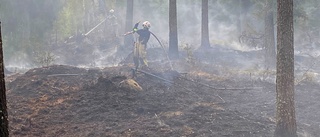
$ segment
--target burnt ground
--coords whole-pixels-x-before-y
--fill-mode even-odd
[[[131,88],[124,88],[119,82],[132,78],[132,64],[123,63],[124,65],[115,67],[93,68],[83,68],[65,65],[55,65],[31,69],[22,74],[11,74],[6,77],[7,87],[7,95],[10,130],[10,137],[26,137],[41,136],[54,137],[58,136],[67,137],[77,137],[81,136],[96,137],[129,137],[144,136],[148,137],[179,136],[189,136],[240,137],[272,137],[275,126],[274,120],[275,110],[275,86],[274,82],[252,76],[251,73],[241,73],[223,66],[224,65],[240,65],[233,62],[225,56],[218,55],[223,61],[215,63],[220,65],[197,64],[193,59],[176,61],[172,62],[174,70],[170,70],[169,63],[164,61],[158,61],[150,62],[150,68],[145,71],[167,80],[159,79],[138,71],[134,80],[143,88],[142,92]],[[299,137],[316,137],[320,135],[320,105],[319,101],[320,95],[318,83],[310,81],[301,81],[296,87],[295,91],[296,111]],[[225,71],[233,71],[228,73]]]
[[[174,83],[170,83],[138,72],[135,79],[144,90],[138,91],[119,87],[120,81],[131,78],[130,67],[126,66],[100,69],[87,69],[61,65],[32,69],[24,74],[11,75],[7,77],[7,93],[10,127],[10,135],[15,137],[24,136],[113,136],[201,136],[234,137],[271,137],[274,129],[274,118],[275,100],[274,85],[267,82],[247,80],[239,78],[231,79],[224,79],[212,74],[201,72],[194,72],[186,74],[180,74],[169,70],[160,72],[149,70],[158,76],[168,78]],[[320,96],[318,84],[304,83],[296,87],[296,103],[297,119],[300,136],[318,136],[319,132],[319,103],[318,99]]]

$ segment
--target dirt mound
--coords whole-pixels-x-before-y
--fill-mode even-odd
[[[59,65],[42,68],[33,69],[21,75],[14,75],[6,79],[10,79],[7,84],[8,94],[7,95],[11,136],[19,137],[20,136],[75,136],[150,136],[218,136],[241,137],[272,136],[274,125],[270,116],[273,112],[274,104],[269,102],[266,103],[264,98],[274,97],[272,93],[266,91],[270,89],[273,85],[263,85],[267,83],[259,83],[256,85],[265,87],[252,92],[247,90],[233,91],[210,88],[192,81],[203,82],[210,82],[210,84],[218,86],[225,82],[227,87],[244,86],[248,86],[238,83],[247,83],[249,82],[233,80],[225,81],[215,79],[205,80],[199,76],[195,77],[190,75],[186,76],[174,71],[161,71],[149,70],[149,72],[161,78],[155,78],[154,76],[138,72],[134,80],[142,87],[143,91],[137,91],[119,87],[119,83],[123,81],[131,78],[131,68],[125,67],[113,67],[101,69],[87,69],[68,66]]]

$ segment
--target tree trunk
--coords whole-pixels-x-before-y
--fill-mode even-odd
[[[210,47],[209,36],[208,20],[208,0],[202,0],[202,16],[201,37],[201,47],[207,48]]]
[[[238,27],[238,30],[239,36],[245,31],[246,31],[247,18],[248,10],[249,8],[250,10],[251,3],[250,5],[250,0],[238,0],[239,12],[238,16],[239,15],[237,23]]]
[[[274,36],[273,13],[273,0],[266,0],[267,3],[265,17],[265,35],[264,39],[265,57],[265,64],[266,68],[275,68],[276,64],[276,57],[275,40]]]
[[[242,16],[243,18],[242,11],[242,5],[241,7],[242,3],[242,0],[238,0],[238,11],[237,26],[237,32],[239,37],[242,33]]]
[[[0,104],[0,122],[1,120],[0,127],[0,136],[3,137],[7,137],[9,136],[8,125],[8,116],[7,109],[6,92],[4,76],[4,69],[3,52],[2,44],[1,27],[1,21],[0,23]]]
[[[293,43],[294,39],[293,34],[293,0],[278,0],[277,31],[277,65],[276,88],[276,100],[277,98],[276,107],[276,127],[274,137],[297,137],[297,130],[295,113],[294,98],[294,47]]]
[[[106,16],[107,13],[106,4],[105,0],[100,0],[98,1],[99,3],[99,8],[101,13],[104,13],[102,14]]]
[[[133,0],[127,0],[126,18],[125,32],[128,32],[132,30],[133,26]],[[128,47],[133,44],[134,40],[132,35],[129,35],[124,38],[124,43],[125,47]]]
[[[83,22],[84,34],[88,32],[88,25],[89,27],[88,23],[89,25],[88,20],[88,16],[89,18],[88,14],[89,10],[88,12],[88,8],[86,8],[86,5],[84,0],[82,2],[83,6],[82,4],[83,8],[84,15],[83,18]]]
[[[178,48],[178,41],[177,24],[177,13],[176,4],[176,0],[169,0],[169,57],[172,59],[177,59],[179,57]]]

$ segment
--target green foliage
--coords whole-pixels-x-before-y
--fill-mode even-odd
[[[169,2],[168,1],[160,0],[147,1],[143,0],[134,0],[134,6],[139,7],[139,10],[144,11],[148,11],[142,13],[142,18],[146,18],[146,19],[155,17],[154,16],[154,15],[167,16],[168,16],[169,12],[169,10],[168,6]]]
[[[9,1],[5,0],[0,2],[1,3],[0,14],[1,20],[3,20],[3,35],[5,43],[4,42],[5,60],[14,56],[20,56],[25,53],[31,56],[34,46],[32,48],[33,42],[42,43],[46,42],[52,29],[52,22],[55,18],[55,13],[58,9],[55,3],[58,1],[52,0],[43,1],[31,0],[26,1],[12,0]]]
[[[30,52],[29,57],[30,55],[30,59],[34,65],[41,66],[48,66],[52,64],[55,60],[56,58],[54,54],[47,49],[47,46],[42,46],[46,44],[39,42],[41,41],[32,41],[33,45],[28,45],[27,47],[28,52]]]
[[[74,16],[74,13],[70,10],[71,8],[67,6],[68,7],[64,7],[62,11],[59,13],[57,21],[55,25],[56,28],[57,26],[58,33],[60,37],[64,37],[71,36],[75,31],[76,30],[75,21],[72,17]]]
[[[314,72],[307,71],[305,72],[301,75],[296,76],[295,81],[295,85],[298,85],[304,82],[309,83],[317,83],[317,78],[318,74]]]
[[[183,45],[182,44],[182,49],[186,52],[186,56],[187,64],[188,62],[191,66],[195,66],[196,62],[196,60],[193,54],[193,52],[192,45],[191,45],[187,43]]]
[[[267,81],[270,80],[275,79],[276,74],[276,70],[270,69],[260,69],[262,68],[258,65],[260,64],[256,64],[251,67],[244,70],[236,70],[239,71],[235,73],[239,74],[243,74],[248,75],[252,78],[259,79],[263,81]]]
[[[48,51],[41,51],[43,52],[39,51],[41,52],[35,52],[34,55],[34,62],[39,65],[42,66],[48,66],[52,64],[52,62],[53,64],[56,58],[54,54]]]
[[[83,33],[83,28],[81,28],[82,20],[80,19],[84,16],[83,3],[78,1],[79,0],[69,0],[67,1],[66,1],[64,5],[65,5],[59,13],[58,16],[55,26],[58,32],[58,35],[60,39],[61,39],[74,35],[78,31],[82,31]]]

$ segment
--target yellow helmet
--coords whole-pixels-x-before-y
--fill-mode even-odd
[[[142,25],[144,28],[148,28],[148,30],[151,26],[151,25],[149,21],[145,21],[145,23],[144,21]]]
[[[114,14],[114,10],[112,9],[108,12],[112,14],[113,12]]]

